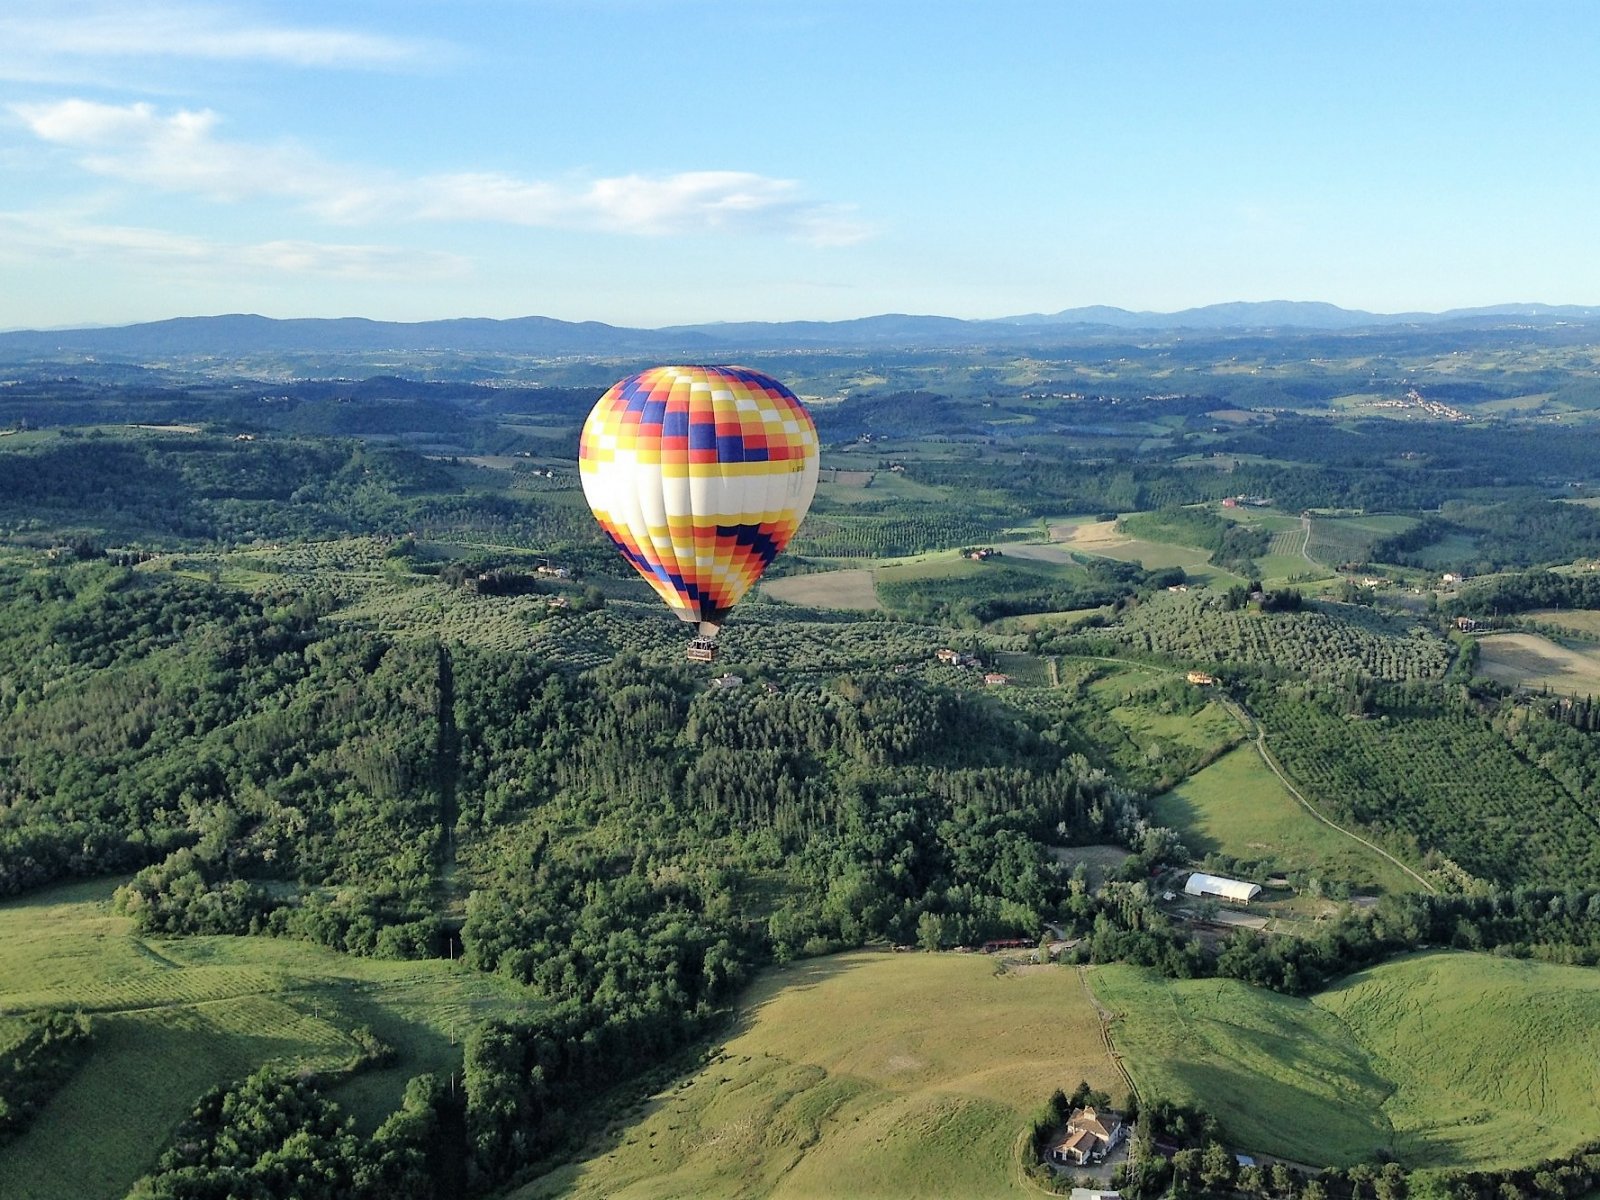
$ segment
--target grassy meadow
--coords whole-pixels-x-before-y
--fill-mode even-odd
[[[0,905],[0,1013],[13,1015],[47,1010],[82,1011],[91,1018],[91,1054],[20,1137],[0,1149],[0,1196],[44,1200],[121,1196],[150,1166],[175,1127],[204,1092],[267,1064],[346,1075],[330,1092],[368,1130],[397,1105],[407,1080],[417,1073],[458,1069],[461,1042],[474,1025],[494,1014],[521,1011],[537,1003],[520,989],[446,961],[398,962],[353,958],[299,942],[240,937],[141,938],[110,907],[114,881],[103,880],[50,889]],[[357,1070],[362,1051],[351,1032],[364,1026],[395,1051],[392,1064]]]
[[[1434,953],[1409,956],[1352,976],[1314,999],[1317,1006],[1338,1018],[1367,1049],[1396,1089],[1385,1108],[1402,1159],[1430,1166],[1508,1166],[1567,1151],[1580,1142],[1600,1136],[1600,974],[1590,969],[1470,954]],[[1501,1139],[1490,1134],[1511,1111],[1517,1113],[1522,1132],[1518,1139]]]
[[[1253,744],[1237,747],[1175,787],[1151,800],[1156,820],[1176,830],[1191,853],[1198,857],[1214,852],[1249,861],[1267,861],[1275,870],[1304,872],[1326,881],[1341,880],[1361,887],[1393,892],[1416,890],[1416,881],[1367,847],[1322,822],[1306,810],[1262,761]]]
[[[1241,737],[1239,725],[1217,704],[1208,704],[1193,714],[1164,713],[1147,705],[1118,705],[1110,709],[1110,716],[1135,741],[1147,748],[1152,757],[1158,756],[1162,745],[1169,744],[1206,753],[1214,753]]]
[[[1030,1194],[1016,1171],[1015,1148],[1031,1114],[1058,1086],[1070,1090],[1082,1078],[1120,1098],[1125,1088],[1101,1042],[1098,1018],[1076,972],[1058,967],[1020,968],[997,975],[995,961],[978,955],[860,953],[809,961],[769,973],[745,996],[739,1026],[704,1069],[658,1096],[637,1124],[607,1130],[586,1158],[514,1193],[518,1200],[560,1196],[664,1198],[714,1196],[988,1197]]]
[[[1142,1093],[1201,1103],[1217,1116],[1229,1141],[1238,1147],[1310,1162],[1356,1163],[1387,1149],[1408,1167],[1494,1168],[1528,1163],[1600,1135],[1600,975],[1593,970],[1462,953],[1415,954],[1356,974],[1310,999],[1286,997],[1227,980],[1166,981],[1136,967],[1095,967],[1090,977],[1100,1001],[1118,1013],[1112,1037]],[[1516,1113],[1517,1138],[1502,1136],[1507,1112]]]

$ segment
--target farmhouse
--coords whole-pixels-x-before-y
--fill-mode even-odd
[[[1193,872],[1186,883],[1184,890],[1190,896],[1216,897],[1234,903],[1247,903],[1257,897],[1263,889],[1257,884],[1197,872]]]
[[[1074,1109],[1069,1115],[1064,1134],[1047,1150],[1050,1160],[1059,1164],[1074,1164],[1079,1166],[1102,1161],[1125,1137],[1127,1129],[1119,1114],[1107,1110],[1101,1111],[1091,1107]]]
[[[984,675],[984,683],[988,686],[993,687],[1006,685],[1009,681],[1009,676],[1003,673],[997,672],[991,672]]]
[[[1215,676],[1209,673],[1197,670],[1189,670],[1186,677],[1188,683],[1193,685],[1204,686],[1214,685],[1217,681]]]

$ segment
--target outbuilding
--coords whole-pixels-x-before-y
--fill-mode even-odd
[[[1184,890],[1189,896],[1213,897],[1240,904],[1247,903],[1258,896],[1262,889],[1258,884],[1216,876],[1194,871],[1186,882]]]

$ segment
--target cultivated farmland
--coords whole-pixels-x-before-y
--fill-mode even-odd
[[[1359,672],[1383,679],[1401,680],[1433,678],[1443,674],[1450,660],[1450,646],[1443,638],[1355,605],[1328,605],[1293,613],[1268,613],[1225,609],[1215,596],[1158,594],[1107,631],[1135,651],[1155,653],[1186,662],[1264,664],[1331,677]]]
[[[1090,522],[1051,526],[1052,539],[1063,541],[1075,551],[1130,562],[1138,562],[1147,570],[1179,566],[1195,582],[1229,584],[1242,581],[1238,575],[1212,563],[1210,551],[1175,544],[1129,537],[1121,533],[1113,523]]]
[[[1414,527],[1418,522],[1416,518],[1396,515],[1371,515],[1356,517],[1335,517],[1313,516],[1310,520],[1310,537],[1305,551],[1315,560],[1334,567],[1347,562],[1364,562],[1368,557],[1372,546],[1375,542]]]
[[[1337,820],[1360,822],[1390,839],[1395,849],[1437,850],[1480,878],[1560,886],[1592,879],[1600,866],[1600,835],[1586,806],[1538,764],[1527,760],[1477,714],[1418,703],[1404,710],[1404,721],[1384,712],[1372,719],[1353,720],[1321,703],[1297,697],[1290,689],[1261,689],[1253,693],[1252,704],[1269,733],[1269,745],[1280,763],[1305,794]]]
[[[1587,638],[1600,638],[1600,610],[1570,609],[1537,609],[1524,614],[1530,619],[1545,625],[1554,625]]]

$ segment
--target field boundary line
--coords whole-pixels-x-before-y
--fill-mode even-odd
[[[1436,887],[1412,868],[1379,846],[1331,820],[1312,804],[1292,782],[1273,756],[1266,742],[1266,732],[1260,722],[1238,701],[1230,697],[1219,696],[1220,701],[1245,728],[1247,735],[1253,730],[1255,735],[1253,743],[1263,762],[1292,796],[1317,820],[1373,851],[1413,878],[1430,894],[1437,894]]]
[[[1025,1126],[1019,1133],[1013,1147],[1012,1163],[1016,1178],[1025,1188],[1038,1195],[1059,1197],[1061,1193],[1045,1187],[1028,1172],[1030,1132]]]
[[[1309,565],[1315,568],[1327,569],[1327,564],[1323,564],[1312,558],[1309,552],[1309,547],[1312,536],[1312,528],[1311,517],[1302,514],[1301,520],[1304,539],[1301,549],[1301,555]]]
[[[1103,1044],[1111,1061],[1127,1087],[1128,1094],[1138,1101],[1137,1087],[1123,1062],[1121,1054],[1116,1050],[1110,1031],[1110,1026],[1116,1015],[1099,1001],[1088,980],[1085,966],[1079,965],[1076,969],[1080,983],[1098,1019]]]

